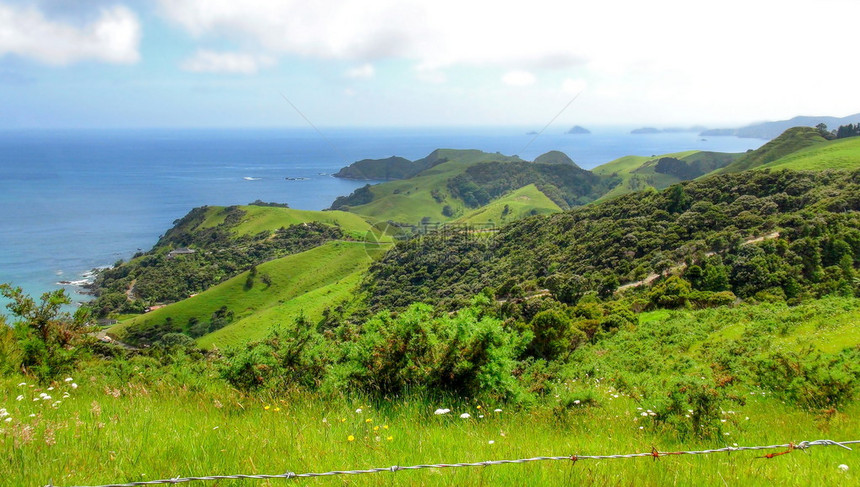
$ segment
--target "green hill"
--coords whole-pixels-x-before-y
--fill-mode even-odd
[[[263,232],[273,232],[283,227],[288,227],[292,225],[315,222],[340,228],[344,233],[360,237],[367,233],[370,229],[370,224],[363,218],[355,214],[341,211],[321,211],[301,210],[288,208],[249,205],[228,207],[218,206],[208,206],[201,220],[197,219],[187,222],[180,230],[190,232],[202,229],[211,228],[227,223],[230,231],[238,236],[253,235]],[[228,217],[238,211],[243,212],[228,222]]]
[[[308,211],[277,207],[252,205],[243,206],[195,208],[175,223],[149,252],[138,254],[131,260],[99,273],[92,291],[98,296],[94,306],[97,316],[105,317],[115,312],[128,313],[141,312],[149,306],[180,301],[264,262],[311,249],[327,242],[349,240],[362,241],[374,234],[371,225],[358,215],[339,211]],[[375,240],[390,241],[389,235],[378,235]]]
[[[588,203],[601,195],[613,185],[616,178],[599,176],[579,168],[560,152],[561,158],[549,153],[544,160],[552,159],[551,163],[527,162],[516,157],[472,151],[437,150],[425,159],[432,161],[433,166],[409,179],[365,186],[346,197],[337,198],[331,208],[351,211],[370,219],[415,224],[424,221],[442,222],[455,220],[515,190],[532,184],[558,206],[564,208]]]
[[[576,166],[575,162],[567,155],[565,153],[558,151],[551,151],[538,156],[534,161],[535,163],[546,164],[563,164],[572,165]]]
[[[301,315],[312,320],[318,320],[325,308],[332,307],[349,298],[360,277],[372,260],[387,248],[383,245],[367,245],[362,242],[331,242],[310,250],[258,265],[252,287],[247,287],[249,272],[244,272],[197,295],[121,322],[108,332],[124,341],[137,342],[155,327],[162,327],[159,334],[169,331],[199,335],[194,329],[195,322],[205,332],[199,339],[201,346],[226,346],[262,338],[275,326],[290,323]],[[227,308],[220,315],[233,317],[227,325],[217,330],[211,330],[213,317],[223,307]],[[270,281],[270,285],[264,282],[264,274]]]
[[[771,169],[818,170],[832,169],[837,170],[853,170],[860,167],[860,137],[847,138],[819,143],[784,156],[771,162],[757,167],[756,169]]]
[[[533,183],[512,192],[482,207],[472,211],[457,219],[456,223],[485,223],[489,222],[499,225],[530,216],[557,212],[562,211],[560,207],[539,190]]]
[[[616,176],[621,178],[621,182],[600,198],[600,200],[610,199],[630,192],[643,190],[649,188],[662,189],[682,181],[694,179],[710,172],[717,168],[724,167],[741,155],[736,154],[701,151],[687,151],[648,157],[644,156],[625,156],[592,169],[593,173],[605,176]]]
[[[756,150],[748,152],[726,167],[717,170],[712,174],[734,173],[757,168],[763,166],[800,150],[815,146],[826,142],[817,129],[810,127],[795,127],[787,130],[777,137]]]
[[[404,158],[395,156],[384,159],[366,159],[355,162],[339,170],[334,176],[340,178],[364,180],[391,180],[404,179],[413,176],[422,170],[426,169],[426,167]]]
[[[364,281],[373,306],[395,308],[417,301],[457,306],[470,296],[487,288],[496,289],[497,296],[523,297],[523,292],[547,289],[563,300],[575,301],[588,291],[609,297],[621,284],[635,282],[672,270],[683,272],[686,262],[696,262],[698,268],[689,279],[698,290],[719,292],[728,291],[743,299],[795,299],[801,296],[821,296],[833,293],[853,293],[853,277],[860,262],[860,240],[856,173],[838,172],[756,171],[717,176],[685,182],[663,190],[632,193],[609,200],[559,213],[523,219],[505,225],[489,242],[452,235],[446,239],[428,239],[398,244],[371,268],[371,278]]]

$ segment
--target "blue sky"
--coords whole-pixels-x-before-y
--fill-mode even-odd
[[[733,126],[760,120],[789,118],[798,114],[843,116],[860,111],[860,95],[850,87],[858,78],[860,67],[841,46],[856,45],[856,19],[860,17],[860,1],[842,0],[810,2],[761,0],[708,2],[666,0],[598,2],[534,0],[508,7],[504,2],[377,0],[352,1],[230,0],[0,0],[0,128],[61,127],[234,127],[301,126],[307,123],[280,97],[283,93],[318,126],[415,126],[510,125],[542,127],[579,93],[577,100],[557,119],[557,125],[684,125]]]

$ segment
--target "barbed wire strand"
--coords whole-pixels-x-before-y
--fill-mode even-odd
[[[107,484],[95,486],[76,486],[80,487],[135,487],[153,485],[174,484],[203,481],[243,479],[283,479],[306,478],[391,472],[436,468],[474,467],[509,464],[521,464],[542,461],[570,461],[624,459],[646,457],[657,459],[664,456],[695,455],[779,449],[787,449],[782,452],[768,454],[759,458],[771,458],[798,450],[804,450],[816,446],[836,446],[852,451],[847,445],[860,443],[860,440],[855,440],[838,442],[825,439],[824,440],[804,441],[779,445],[727,447],[715,449],[692,451],[661,452],[654,448],[649,452],[609,455],[586,455],[544,456],[520,459],[496,460],[467,463],[448,463],[382,467],[357,470],[339,470],[317,473],[313,472],[297,474],[291,471],[281,474],[262,474],[197,476],[124,483]],[[45,487],[59,487],[51,483]]]

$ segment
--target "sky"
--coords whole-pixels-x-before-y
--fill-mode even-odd
[[[860,2],[855,0],[631,1],[530,0],[526,2],[375,0],[0,0],[0,129],[32,128],[247,127],[332,126],[520,126],[625,125],[734,127],[757,121],[786,119],[798,115],[844,116],[860,111],[860,92],[854,88],[860,73],[855,57]]]

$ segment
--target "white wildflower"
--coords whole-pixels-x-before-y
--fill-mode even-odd
[[[356,409],[355,413],[360,414],[361,414],[363,410],[361,409],[363,408],[360,408]]]
[[[493,440],[489,440],[488,443],[489,444],[491,445],[495,443],[495,441]],[[840,468],[842,467],[841,465]],[[847,467],[846,468],[847,470]]]
[[[64,379],[64,382],[72,382],[74,379],[70,377],[68,377]]]
[[[18,386],[21,387],[28,385],[24,382],[21,383],[19,383]]]
[[[579,400],[574,400],[574,404],[577,405],[578,405],[582,402]]]
[[[75,383],[72,383],[71,386],[74,390],[75,389],[79,386]]]
[[[478,418],[482,418],[480,419],[484,418],[484,415],[479,415]]]
[[[18,401],[22,401],[24,398],[24,396],[22,395],[18,395],[20,396],[17,396],[16,400]]]
[[[649,416],[656,416],[657,414],[653,412],[648,413]]]
[[[36,415],[37,414],[33,413],[28,416],[32,418],[36,417]]]
[[[502,410],[497,408],[498,409],[494,409],[494,412],[498,413],[502,412]]]
[[[837,468],[844,472],[847,472],[849,469],[848,465],[844,464],[840,464]]]
[[[460,416],[461,419],[467,419],[471,418],[470,414],[468,413],[462,413]]]
[[[646,417],[648,416],[648,413],[647,412],[643,412],[642,411],[641,416]]]
[[[54,390],[54,387],[52,386],[50,387],[48,387],[47,390],[50,391]]]
[[[440,409],[436,409],[434,412],[435,415],[442,415],[446,414],[450,412],[450,409],[444,408],[438,408]]]
[[[3,421],[7,422],[11,422],[13,418],[12,417],[8,417]]]

